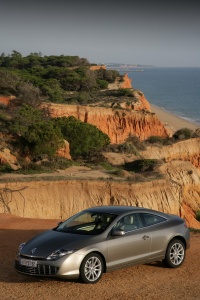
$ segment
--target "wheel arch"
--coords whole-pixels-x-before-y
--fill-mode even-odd
[[[103,273],[106,273],[107,271],[106,260],[104,256],[101,252],[97,251],[92,251],[88,253],[87,254],[83,259],[80,265],[81,268],[82,263],[86,256],[87,257],[89,255],[93,254],[97,254],[102,258],[103,264]]]
[[[179,235],[172,237],[170,241],[168,242],[165,253],[166,253],[169,245],[172,241],[177,240],[181,240],[179,241],[183,242],[185,248],[185,250],[187,245],[186,241],[183,236]]]

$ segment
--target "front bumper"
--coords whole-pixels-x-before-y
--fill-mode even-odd
[[[83,257],[84,256],[73,253],[73,254],[68,255],[59,259],[55,261],[51,261],[43,260],[31,257],[26,257],[26,258],[30,263],[31,264],[27,265],[21,263],[25,259],[19,255],[16,255],[15,262],[15,270],[20,273],[26,275],[34,276],[49,277],[54,277],[67,278],[74,279],[79,277],[79,270]]]
[[[30,266],[25,266],[21,264],[19,260],[15,260],[15,269],[20,273],[22,273],[28,275],[45,276],[54,276],[58,273],[59,269],[59,267],[48,265],[40,263],[38,263],[36,267]]]

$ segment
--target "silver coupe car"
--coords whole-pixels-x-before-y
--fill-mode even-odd
[[[184,261],[186,251],[189,247],[190,241],[190,232],[183,219],[177,216],[148,209],[130,206],[101,206],[84,210],[63,222],[59,223],[57,227],[47,231],[20,245],[15,260],[15,269],[20,273],[27,275],[50,277],[70,278],[71,279],[79,278],[86,283],[95,283],[99,281],[103,273],[137,264],[142,264],[162,260],[168,267],[175,268],[181,266]]]

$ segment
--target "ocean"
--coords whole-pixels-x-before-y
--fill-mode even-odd
[[[162,108],[178,116],[195,124],[200,125],[200,68],[143,68],[141,72],[127,70],[119,73],[121,74],[128,73],[128,77],[132,79],[132,84],[133,88],[140,90],[143,92],[146,98],[150,103]]]

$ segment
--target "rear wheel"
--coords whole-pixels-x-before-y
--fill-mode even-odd
[[[83,282],[88,283],[93,283],[91,284],[98,282],[102,276],[103,272],[104,264],[103,266],[103,261],[101,257],[101,256],[96,253],[91,253],[85,257],[81,265],[80,270],[80,278]]]
[[[183,242],[177,239],[171,241],[168,246],[166,253],[165,259],[164,261],[167,266],[171,268],[176,268],[180,266],[181,266],[184,261],[185,257],[185,246]]]

